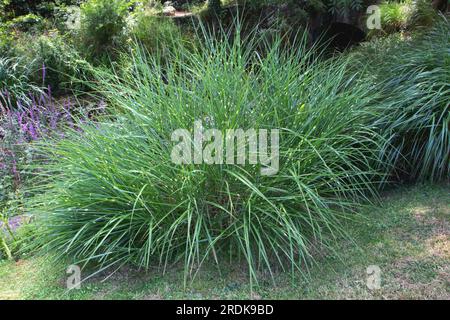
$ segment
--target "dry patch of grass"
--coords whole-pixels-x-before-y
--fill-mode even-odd
[[[361,244],[366,243],[365,254],[370,264],[378,264],[381,269],[382,285],[380,290],[372,290],[356,285],[355,275],[336,286],[344,289],[342,297],[351,298],[413,299],[450,299],[450,201],[450,190],[447,185],[440,188],[425,186],[399,191],[384,199],[391,199],[373,215],[372,223],[372,230],[363,231]]]

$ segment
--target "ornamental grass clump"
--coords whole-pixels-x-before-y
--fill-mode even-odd
[[[119,76],[111,71],[97,71],[96,89],[106,98],[111,115],[82,125],[82,132],[69,132],[63,140],[49,142],[40,147],[47,157],[42,173],[47,179],[40,187],[44,194],[35,200],[34,210],[42,226],[41,242],[46,249],[71,258],[78,263],[90,263],[99,270],[130,263],[146,269],[152,266],[160,266],[162,270],[176,262],[184,265],[186,279],[195,275],[205,261],[218,264],[242,258],[247,266],[250,281],[257,281],[260,269],[271,274],[277,270],[306,273],[314,249],[328,247],[336,237],[346,235],[341,222],[353,217],[363,201],[373,198],[382,176],[374,169],[379,167],[377,150],[381,147],[382,139],[367,122],[373,117],[372,106],[379,98],[370,83],[358,82],[348,76],[346,59],[323,61],[314,49],[307,49],[303,39],[290,51],[283,50],[280,38],[269,46],[263,56],[253,49],[261,44],[253,38],[242,40],[237,32],[232,40],[215,40],[207,36],[200,48],[187,50],[181,46],[172,52],[166,63],[138,48],[129,57],[132,66],[127,74]],[[279,169],[274,175],[261,175],[261,164],[175,164],[170,157],[175,144],[171,139],[173,132],[179,129],[193,130],[194,121],[200,121],[205,129],[256,129],[279,130]]]
[[[433,27],[422,30],[410,39],[402,40],[393,37],[382,41],[370,43],[355,54],[354,62],[361,61],[356,66],[367,72],[363,78],[377,83],[377,89],[382,95],[382,101],[377,108],[380,116],[374,118],[372,124],[379,128],[380,133],[385,137],[386,145],[379,151],[387,163],[391,163],[392,175],[396,180],[423,181],[450,181],[450,25],[447,18],[440,16]],[[367,65],[367,61],[373,62]]]

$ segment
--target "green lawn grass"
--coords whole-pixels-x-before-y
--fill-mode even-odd
[[[66,291],[64,267],[52,264],[47,257],[33,257],[15,262],[0,261],[0,300],[7,299],[248,299],[445,299],[450,299],[450,185],[421,185],[385,192],[381,206],[368,208],[365,214],[366,220],[350,224],[348,228],[355,241],[343,240],[335,245],[339,258],[324,252],[316,252],[317,265],[311,268],[309,280],[303,278],[293,279],[288,275],[280,273],[276,275],[276,285],[272,284],[271,277],[262,275],[263,282],[251,292],[244,261],[235,263],[227,268],[227,273],[219,275],[214,269],[204,268],[188,287],[184,289],[182,267],[173,266],[163,277],[158,270],[146,273],[128,269],[122,269],[104,281],[104,277],[97,276],[84,282],[80,290]],[[366,268],[370,265],[378,265],[381,269],[381,290],[369,290],[366,285]]]

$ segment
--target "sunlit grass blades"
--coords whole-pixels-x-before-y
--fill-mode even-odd
[[[106,97],[115,115],[83,126],[83,133],[73,132],[63,140],[43,145],[41,150],[50,155],[42,174],[49,177],[41,188],[47,192],[36,202],[35,209],[42,223],[42,241],[47,249],[73,258],[78,262],[94,263],[99,269],[131,262],[143,268],[159,265],[163,269],[176,262],[184,265],[186,278],[193,277],[205,261],[217,263],[241,258],[247,263],[250,282],[257,280],[262,269],[270,274],[278,270],[306,273],[313,248],[328,247],[334,238],[346,234],[340,222],[354,215],[360,203],[376,196],[376,184],[382,178],[375,170],[381,138],[367,123],[372,115],[370,106],[376,102],[377,94],[372,91],[370,83],[359,83],[348,77],[346,59],[322,61],[300,41],[293,51],[282,51],[281,40],[272,44],[264,56],[257,54],[249,41],[244,47],[238,36],[233,41],[207,40],[199,50],[187,50],[181,47],[162,65],[157,58],[149,56],[139,49],[130,57],[132,64],[128,75],[119,76],[109,72],[98,72],[98,90]],[[274,176],[261,176],[259,165],[175,165],[171,160],[171,133],[178,128],[191,128],[195,120],[202,120],[205,127],[221,129],[251,128],[280,130],[280,171]]]

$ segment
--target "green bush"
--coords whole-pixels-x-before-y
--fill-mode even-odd
[[[134,65],[129,75],[120,77],[109,71],[98,71],[98,88],[106,97],[114,118],[84,125],[82,134],[73,131],[65,140],[43,144],[42,150],[50,161],[43,163],[43,174],[50,179],[39,189],[46,193],[35,200],[34,210],[43,226],[41,240],[47,249],[72,258],[81,263],[95,263],[98,269],[125,263],[133,263],[144,268],[156,265],[165,266],[178,261],[184,264],[186,278],[196,272],[206,260],[215,261],[219,267],[222,261],[242,258],[247,262],[250,281],[257,279],[259,270],[274,271],[277,266],[287,271],[304,273],[315,246],[332,244],[335,237],[345,234],[341,222],[353,216],[362,200],[376,193],[376,182],[382,178],[375,170],[380,137],[366,124],[370,118],[370,106],[378,100],[369,83],[357,83],[346,77],[347,60],[321,62],[303,43],[298,43],[290,53],[283,52],[280,38],[269,48],[266,57],[256,54],[251,43],[243,46],[237,33],[233,42],[208,39],[198,50],[190,51],[180,46],[170,57],[170,62],[162,66],[159,60],[138,50],[130,58]],[[176,165],[171,160],[171,136],[174,130],[181,128],[191,129],[195,120],[202,120],[205,128],[232,129],[280,129],[280,170],[275,176],[261,176],[261,165]]]
[[[33,29],[41,29],[44,23],[44,19],[41,17],[37,15],[33,14],[27,14],[12,19],[6,24],[8,28],[25,32],[31,31]]]
[[[15,51],[17,55],[28,61],[32,71],[29,77],[29,81],[41,86],[46,87],[50,86],[53,92],[58,93],[62,93],[80,89],[80,79],[84,79],[88,76],[89,64],[81,58],[79,54],[70,43],[69,35],[62,36],[55,30],[39,35],[23,35],[17,39]]]
[[[1,197],[0,193],[0,261],[5,258],[10,260],[16,257],[17,253],[18,237],[16,237],[15,233],[17,225],[13,224],[9,219],[12,217],[11,212],[15,212],[16,215],[23,211],[22,203],[20,200],[20,192],[16,192],[14,196],[19,196],[15,199],[11,199],[5,202]]]
[[[4,25],[0,23],[0,53],[5,56],[9,52],[11,47],[13,46],[14,36],[10,29]]]
[[[23,259],[30,256],[35,253],[36,253],[35,248],[34,240],[37,239],[39,230],[35,225],[31,217],[23,216],[22,219],[22,225],[18,227],[15,231],[14,238],[9,240],[9,247],[11,251],[13,258],[18,260]]]
[[[13,19],[13,18],[29,14],[33,14],[38,15],[45,18],[48,18],[52,16],[57,8],[61,6],[70,5],[74,5],[81,1],[77,0],[47,0],[42,1],[30,0],[2,0],[0,3],[0,19],[7,20]]]
[[[389,34],[395,32],[413,29],[420,26],[430,26],[437,17],[436,11],[432,7],[432,2],[425,0],[419,0],[415,1],[411,0],[405,0],[403,1],[387,1],[380,4],[381,16],[381,21],[382,31]],[[370,33],[374,34],[379,34],[379,31],[375,30]]]
[[[412,27],[427,26],[431,26],[435,22],[438,17],[438,12],[432,7],[432,2],[425,0],[416,0],[414,4],[413,12],[412,12],[409,23],[410,28]]]
[[[85,52],[89,58],[98,61],[114,55],[115,51],[124,43],[124,33],[126,25],[126,19],[128,15],[129,1],[123,0],[89,0],[81,5],[81,28],[79,31],[81,42],[80,50]]]
[[[404,2],[386,2],[380,5],[381,15],[381,21],[382,27],[384,31],[390,33],[401,30],[401,29],[405,29],[408,23],[409,19],[412,14],[412,1],[408,1]]]
[[[159,56],[163,58],[167,56],[169,51],[176,47],[178,42],[183,41],[183,38],[181,32],[171,19],[158,17],[146,14],[145,12],[140,12],[135,15],[135,19],[132,27],[131,28],[131,36],[137,40],[150,54]]]
[[[60,21],[62,11],[68,6],[74,5],[78,3],[78,0],[55,0],[45,1],[23,0],[2,0],[0,3],[0,25],[16,32],[25,32],[42,33],[56,25],[61,26],[63,21]]]
[[[405,179],[434,180],[450,180],[450,109],[449,105],[450,97],[450,24],[446,18],[441,17],[431,29],[425,29],[410,40],[406,40],[399,36],[395,36],[369,43],[358,52],[361,68],[366,69],[367,78],[372,78],[374,82],[381,83],[380,88],[384,95],[384,103],[381,109],[384,116],[375,120],[389,143],[382,150],[387,160],[392,163],[396,174]]]

